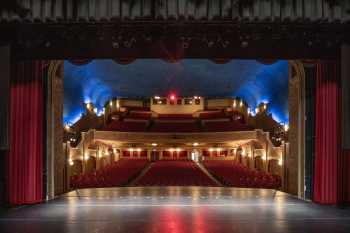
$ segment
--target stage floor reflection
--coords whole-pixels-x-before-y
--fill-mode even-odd
[[[304,232],[331,233],[350,232],[350,210],[337,208],[332,206],[323,206],[299,200],[287,194],[273,190],[212,187],[123,187],[117,188],[87,189],[70,192],[53,201],[43,204],[10,209],[0,212],[0,233],[17,233],[21,232],[30,233],[61,233],[65,232],[72,233],[124,232],[133,233],[159,232],[164,233],[214,233],[237,232],[241,233],[260,232]]]

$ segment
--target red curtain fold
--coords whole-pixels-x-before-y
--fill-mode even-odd
[[[316,97],[316,127],[315,150],[316,155],[315,160],[314,189],[314,201],[323,204],[336,204],[338,200],[339,161],[341,157],[341,107],[340,67],[339,63],[335,61],[324,61],[317,64]]]
[[[44,106],[43,75],[43,62],[39,61],[27,61],[14,64],[11,80],[10,101],[10,150],[7,159],[7,185],[8,199],[9,203],[17,205],[22,204],[31,204],[43,201],[43,154]]]

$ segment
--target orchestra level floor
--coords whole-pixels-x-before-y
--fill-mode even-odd
[[[16,208],[0,211],[0,233],[7,233],[95,233],[104,232],[153,233],[157,232],[166,233],[214,233],[237,232],[241,233],[260,232],[267,232],[271,233],[280,232],[298,233],[303,232],[328,233],[350,233],[350,209],[342,209],[332,206],[324,206],[302,201],[284,193],[272,190],[228,188],[220,187],[211,188],[203,187],[165,187],[161,188],[155,187],[124,187],[120,188],[86,189],[71,192],[53,201],[43,204]]]

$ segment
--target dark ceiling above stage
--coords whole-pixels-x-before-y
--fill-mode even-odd
[[[271,65],[264,65],[254,60],[234,60],[225,64],[216,64],[210,60],[198,59],[185,59],[177,63],[170,63],[156,59],[140,59],[128,65],[121,65],[111,60],[96,60],[84,66],[75,66],[68,62],[65,63],[65,100],[64,119],[65,123],[73,123],[83,111],[83,102],[92,102],[101,110],[108,99],[119,96],[130,97],[149,97],[155,95],[166,95],[171,91],[183,96],[201,95],[206,96],[239,96],[246,100],[253,110],[262,101],[270,103],[271,111],[276,120],[284,123],[288,121],[288,63],[284,60]]]

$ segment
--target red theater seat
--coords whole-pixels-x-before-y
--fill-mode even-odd
[[[163,160],[155,162],[142,178],[141,177],[135,185],[138,186],[218,186],[192,161],[165,161]]]
[[[121,160],[96,171],[82,174],[80,175],[71,177],[71,187],[76,188],[85,188],[104,187],[108,187],[121,186],[126,184],[133,178],[141,172],[146,165],[148,161],[141,159],[121,159]]]
[[[207,169],[211,173],[224,184],[228,186],[254,188],[271,188],[278,189],[281,185],[281,180],[279,176],[270,174],[266,172],[254,170],[233,161],[223,160],[206,160],[202,163]]]
[[[176,120],[180,120],[193,119],[193,118],[192,114],[159,114],[158,117],[158,119]]]
[[[147,127],[147,122],[145,121],[113,121],[106,126],[105,126],[103,130],[106,131],[112,131],[131,132],[142,132],[146,131]]]
[[[226,117],[225,113],[222,111],[206,111],[208,112],[204,112],[200,113],[199,117],[202,119],[209,119],[224,118]]]
[[[200,131],[200,129],[197,124],[196,122],[157,122],[151,127],[150,131],[153,132],[196,132]]]
[[[204,130],[206,131],[213,132],[232,131],[248,131],[252,129],[248,126],[237,121],[207,121],[209,122],[205,122],[205,125]]]
[[[150,119],[152,115],[152,113],[148,111],[131,111],[126,117],[126,118],[131,119]]]

